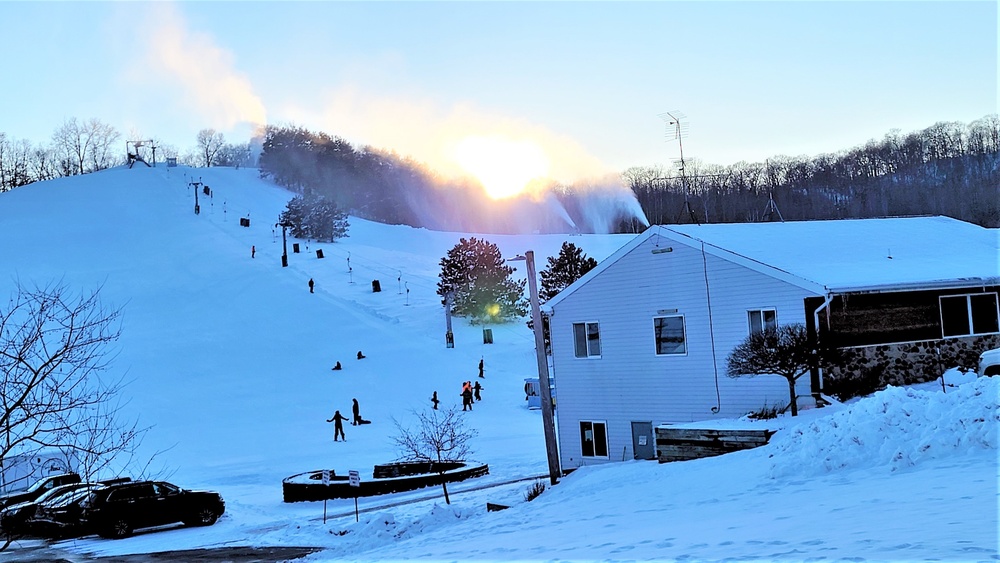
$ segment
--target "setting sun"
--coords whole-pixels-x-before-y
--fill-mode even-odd
[[[530,141],[514,141],[499,137],[470,136],[458,143],[453,152],[453,158],[461,168],[479,180],[487,194],[494,199],[498,199],[516,196],[522,192],[532,180],[545,177],[549,171],[549,162],[543,150],[536,144]]]

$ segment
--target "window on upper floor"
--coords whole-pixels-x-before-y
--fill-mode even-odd
[[[575,356],[578,358],[601,357],[601,348],[600,333],[598,323],[594,322],[587,322],[585,323],[574,323],[573,326],[575,350]]]
[[[749,334],[753,335],[769,329],[777,329],[776,314],[776,309],[757,309],[748,311]]]
[[[687,353],[686,347],[685,324],[683,315],[677,315],[671,316],[654,317],[654,334],[656,355],[682,355]]]
[[[942,296],[939,298],[941,315],[941,320],[943,337],[967,336],[987,334],[992,334],[1000,332],[1000,313],[998,313],[998,302],[997,293],[986,293]]]
[[[597,457],[608,458],[607,426],[606,422],[600,421],[580,421],[581,447],[581,453],[583,457]]]

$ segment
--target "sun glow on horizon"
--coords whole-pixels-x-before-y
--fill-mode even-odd
[[[453,159],[464,171],[478,179],[489,197],[496,199],[513,197],[523,192],[534,181],[545,178],[549,173],[550,164],[546,154],[540,146],[530,141],[514,141],[506,138],[494,136],[468,136],[458,143],[452,152]]]

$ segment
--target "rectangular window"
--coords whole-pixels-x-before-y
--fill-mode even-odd
[[[608,454],[607,431],[605,422],[581,421],[580,424],[582,455],[584,457],[600,457],[607,458]]]
[[[679,355],[686,354],[686,343],[684,321],[683,316],[654,317],[654,327],[655,349],[657,355]]]
[[[772,330],[777,328],[776,317],[776,310],[772,309],[762,309],[758,310],[752,310],[748,311],[749,330],[749,334],[756,334],[768,330]]]
[[[575,351],[575,356],[579,358],[597,357],[601,357],[601,348],[600,335],[598,323],[573,323]]]
[[[992,334],[1000,332],[1000,313],[998,313],[998,304],[997,293],[983,293],[976,294],[941,296],[939,300],[940,304],[942,333],[944,337]]]

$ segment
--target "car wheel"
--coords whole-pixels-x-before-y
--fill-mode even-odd
[[[120,518],[113,521],[110,526],[106,529],[102,535],[105,537],[113,539],[119,539],[127,537],[131,535],[133,530],[132,526],[126,519]]]
[[[210,508],[206,507],[198,510],[190,519],[187,523],[193,526],[208,526],[214,524],[218,518],[218,514]]]

